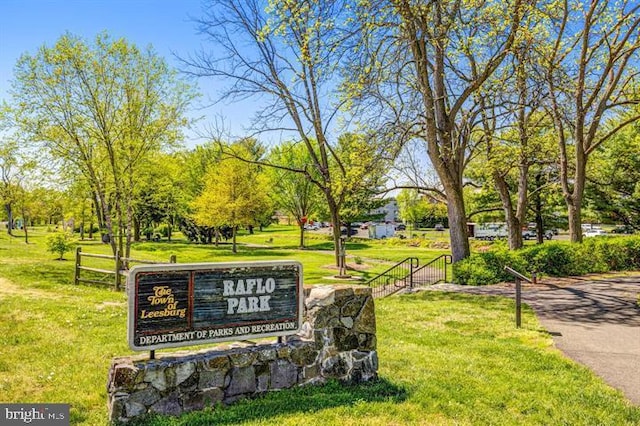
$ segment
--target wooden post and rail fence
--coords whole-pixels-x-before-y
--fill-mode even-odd
[[[77,247],[75,259],[75,273],[74,282],[77,286],[80,283],[96,284],[101,285],[110,284],[109,280],[113,278],[113,284],[116,290],[120,290],[122,286],[122,277],[128,275],[128,269],[123,269],[123,265],[129,265],[130,263],[149,264],[176,263],[176,255],[171,255],[168,262],[153,261],[121,257],[117,250],[115,255],[111,255],[84,253],[81,247]],[[111,269],[107,269],[85,266],[81,263],[83,258],[93,258],[110,260],[114,261],[114,267]],[[85,278],[81,277],[81,271],[85,271],[102,275],[104,279],[90,278]]]

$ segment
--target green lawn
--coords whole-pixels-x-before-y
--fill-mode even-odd
[[[640,408],[630,406],[623,397],[583,367],[578,366],[553,349],[550,337],[542,331],[531,311],[525,308],[522,329],[513,328],[513,303],[506,299],[427,292],[384,299],[376,302],[380,382],[349,388],[333,383],[324,387],[287,390],[257,400],[176,419],[155,419],[154,424],[208,425],[213,424],[326,424],[345,425],[463,424],[515,424],[626,425],[640,424]],[[72,424],[101,425],[106,423],[106,376],[112,357],[131,353],[126,344],[126,295],[106,288],[73,285],[73,261],[54,261],[54,256],[44,251],[44,231],[35,232],[29,246],[17,238],[0,236],[0,402],[56,402],[72,404]],[[134,256],[149,259],[168,260],[170,254],[176,254],[179,262],[222,261],[248,259],[297,259],[303,263],[306,283],[326,282],[323,277],[334,273],[325,267],[332,264],[333,256],[322,237],[314,237],[310,250],[296,250],[296,232],[276,226],[261,234],[241,237],[241,241],[268,247],[242,247],[240,255],[231,255],[229,246],[213,247],[176,242],[142,243],[135,246]],[[372,265],[371,269],[382,268],[401,250],[413,253],[409,247],[390,247],[378,242],[357,242],[348,251]],[[87,244],[82,250],[107,253],[108,248],[99,244]],[[422,250],[419,257],[434,258],[439,252]]]

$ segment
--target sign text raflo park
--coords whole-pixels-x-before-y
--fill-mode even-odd
[[[269,262],[149,265],[132,267],[128,277],[128,338],[130,347],[134,350],[146,350],[234,340],[242,340],[293,334],[300,330],[302,323],[303,299],[302,266],[299,262],[283,261]]]

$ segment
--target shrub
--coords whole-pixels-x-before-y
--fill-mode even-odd
[[[93,232],[91,233],[96,233],[99,231],[99,227],[96,225],[94,224],[92,227],[90,224],[86,224],[83,229],[84,233],[88,233]],[[79,233],[81,232],[81,226],[79,225],[74,228],[74,232]]]
[[[162,237],[166,238],[169,236],[169,232],[170,228],[168,224],[163,224],[165,223],[161,224],[154,229],[153,232],[156,233],[160,234]]]
[[[596,253],[600,263],[606,266],[607,270],[628,270],[640,268],[640,264],[637,262],[640,251],[640,240],[637,238],[593,238],[585,242],[585,247],[588,247],[587,254]]]
[[[622,270],[635,270],[640,269],[640,237],[619,237],[615,238],[598,238],[588,239],[580,245],[567,242],[553,242],[527,247],[517,251],[508,251],[504,245],[496,244],[489,251],[475,254],[453,265],[454,275],[454,282],[461,284],[477,285],[492,284],[502,281],[512,281],[512,277],[504,272],[504,265],[509,266],[526,275],[536,272],[553,276],[571,276]]]
[[[475,254],[467,258],[453,264],[453,281],[458,284],[475,285],[482,285],[496,283],[500,281],[488,264],[484,255],[485,253],[480,254]]]
[[[58,254],[59,256],[58,260],[62,260],[65,253],[72,250],[75,245],[71,237],[68,233],[61,232],[57,232],[47,236],[46,241],[48,251],[55,254]]]
[[[524,260],[528,264],[531,271],[541,272],[553,276],[559,276],[578,275],[584,273],[575,265],[576,253],[574,245],[562,242],[553,242],[549,243],[528,247],[520,251]]]
[[[531,271],[518,251],[511,251],[501,245],[500,247],[492,251],[474,254],[468,258],[453,265],[454,269],[454,282],[461,284],[474,285],[478,285],[493,284],[498,282],[511,280],[512,276],[505,271],[503,267],[508,266],[522,273],[526,274]]]

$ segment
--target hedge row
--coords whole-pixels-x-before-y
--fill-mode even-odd
[[[512,252],[502,245],[483,253],[477,253],[453,265],[454,281],[459,284],[476,285],[483,285],[514,280],[511,276],[504,272],[504,266],[509,266],[527,275],[535,273],[552,276],[573,276],[611,271],[640,270],[640,236],[624,237],[601,237],[586,239],[581,245],[567,242],[550,242],[540,245],[530,246]]]

